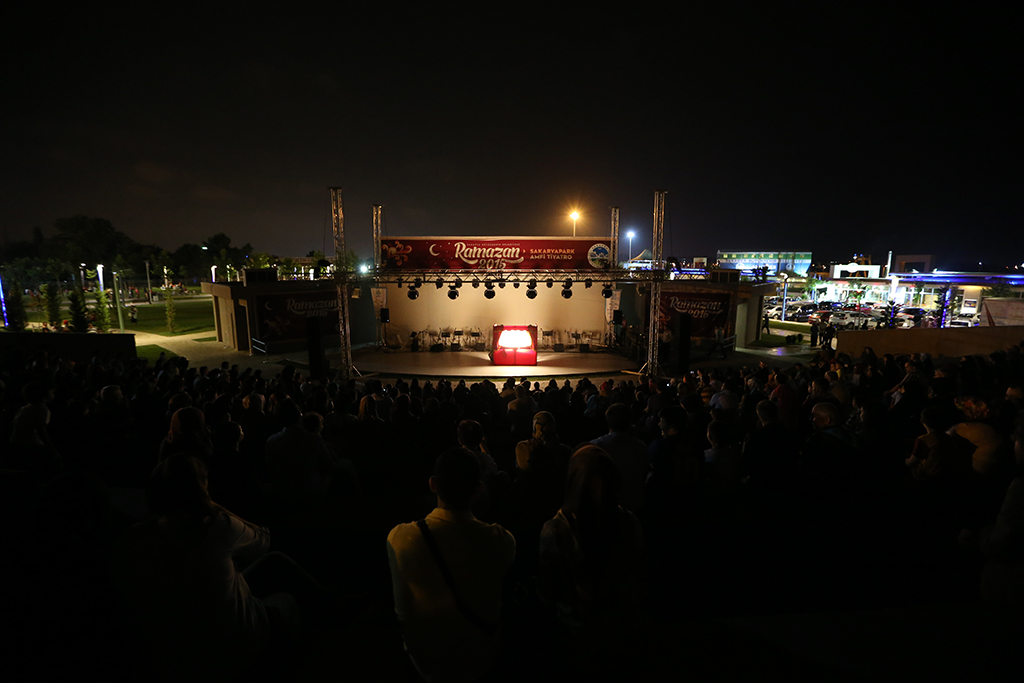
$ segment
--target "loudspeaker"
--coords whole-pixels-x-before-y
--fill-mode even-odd
[[[323,377],[326,373],[326,359],[323,347],[323,339],[321,329],[321,318],[317,316],[306,317],[306,327],[307,345],[309,365],[309,376],[315,378]]]
[[[380,323],[390,323],[390,313],[389,308],[380,308]]]
[[[445,348],[443,344],[437,343],[438,344],[433,344],[430,348],[431,353],[432,352],[440,352],[444,351],[444,347]]]
[[[450,350],[453,351],[461,351],[461,343],[459,342],[453,342],[450,346]]]
[[[621,309],[617,309],[613,311],[613,323],[618,325],[622,325],[624,321],[624,317],[623,313]]]
[[[591,349],[589,343],[581,343],[579,346],[579,352],[582,353],[590,353]]]
[[[555,343],[553,348],[554,352],[564,352],[565,348],[563,343]]]

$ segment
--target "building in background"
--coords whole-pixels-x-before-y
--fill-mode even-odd
[[[812,255],[810,251],[798,252],[766,252],[719,250],[717,254],[718,267],[724,269],[748,270],[767,266],[769,274],[777,275],[784,272],[805,277],[812,261]]]

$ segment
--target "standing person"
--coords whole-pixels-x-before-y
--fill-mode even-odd
[[[810,345],[813,349],[818,346],[819,330],[819,325],[817,321],[813,321],[810,326]]]
[[[763,321],[762,328],[764,332],[770,334],[770,319],[768,313],[763,314]]]
[[[138,321],[138,312],[136,307],[134,303],[129,305],[129,311],[130,321],[132,325],[137,325]]]
[[[472,499],[482,491],[478,458],[465,449],[451,449],[441,454],[436,461],[428,486],[437,496],[437,507],[425,519],[396,526],[388,535],[387,546],[393,586],[395,608],[408,655],[424,680],[451,681],[473,681],[485,674],[496,662],[500,648],[500,616],[504,578],[515,557],[515,541],[512,535],[499,525],[480,522],[471,513]]]

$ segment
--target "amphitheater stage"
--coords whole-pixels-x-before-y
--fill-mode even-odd
[[[469,351],[413,352],[404,350],[390,351],[364,349],[353,351],[353,364],[361,375],[376,374],[393,377],[435,379],[441,378],[454,379],[462,378],[489,379],[498,383],[509,377],[579,377],[635,372],[639,366],[617,353],[606,352],[590,353],[540,351],[536,366],[497,366],[492,363],[486,352]],[[328,353],[330,367],[337,367],[340,363],[339,356]]]

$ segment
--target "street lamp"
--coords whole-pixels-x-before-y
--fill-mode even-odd
[[[627,234],[629,242],[629,259],[631,262],[632,256],[632,241],[635,236],[635,232],[631,229]]]
[[[573,237],[576,237],[576,224],[579,217],[578,211],[574,211],[569,215],[573,220]]]
[[[213,265],[212,267],[211,265],[211,282],[214,283],[216,282],[216,273],[217,265]]]
[[[80,275],[81,277],[80,284],[84,290],[85,282],[84,271],[85,263],[80,263]]]
[[[101,291],[104,290],[103,279],[103,271],[104,267],[103,264],[97,264],[97,268],[99,287]]]

